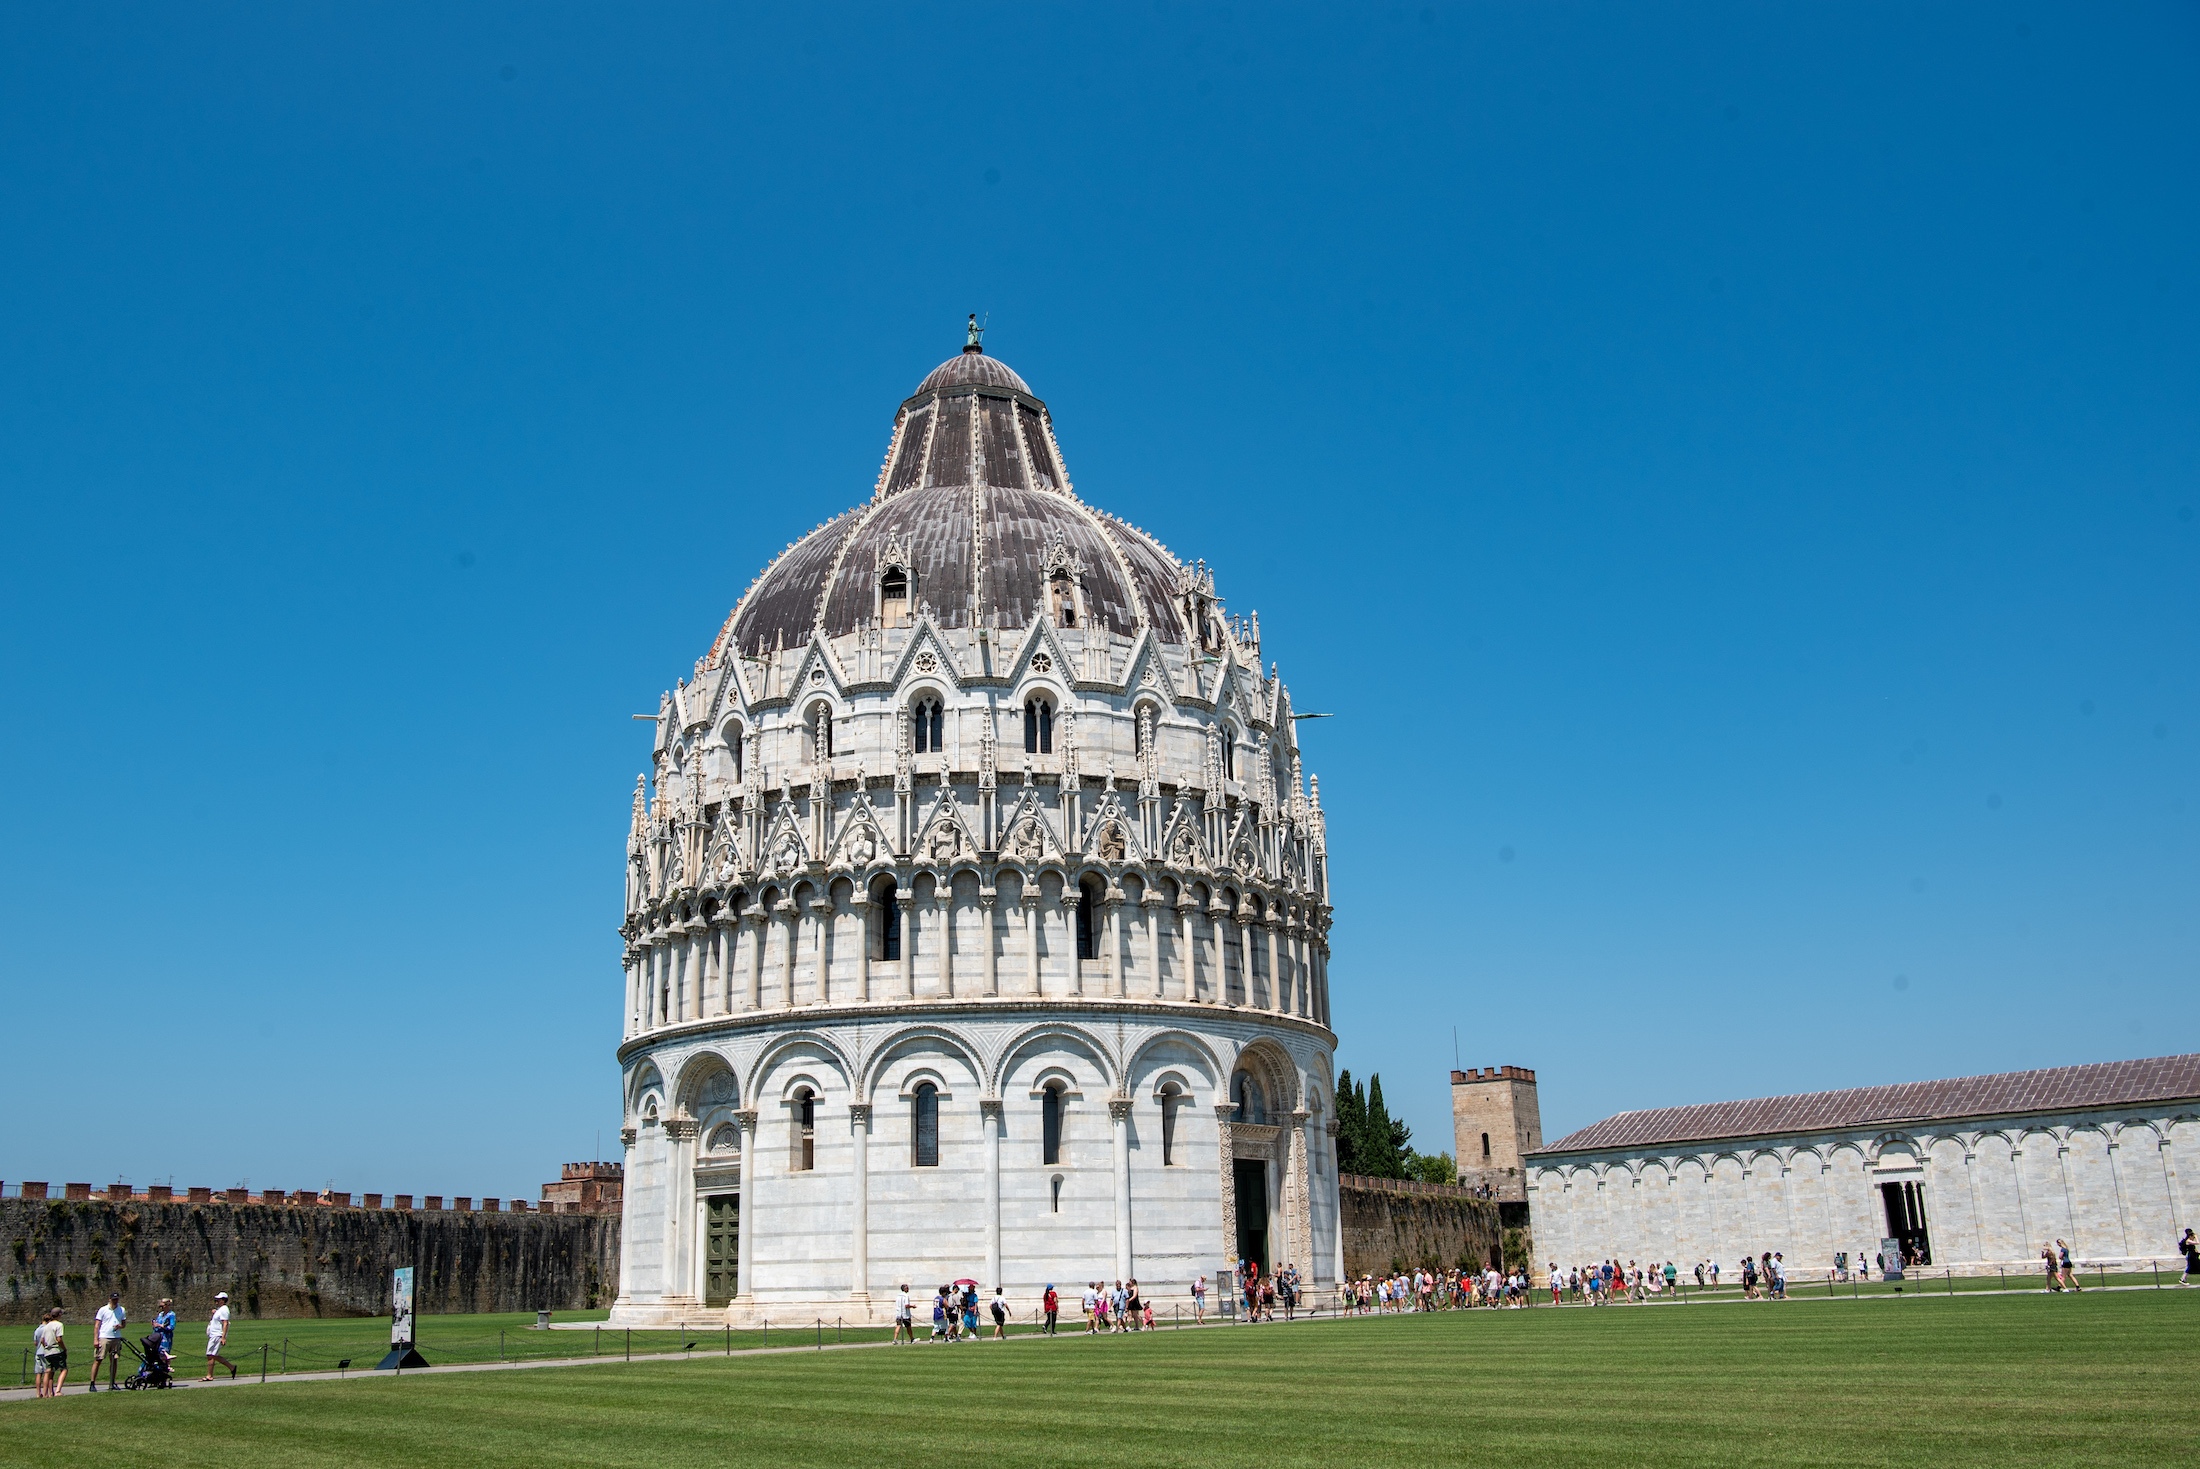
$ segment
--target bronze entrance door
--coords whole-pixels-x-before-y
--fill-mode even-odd
[[[721,1306],[729,1303],[738,1292],[739,1194],[718,1194],[705,1196],[706,1212],[704,1236],[705,1298],[708,1306]]]

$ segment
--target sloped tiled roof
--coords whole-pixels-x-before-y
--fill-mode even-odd
[[[2183,1055],[1625,1112],[1565,1136],[1540,1151],[1550,1153],[1652,1147],[1666,1144],[2103,1107],[2200,1098],[2200,1054]]]

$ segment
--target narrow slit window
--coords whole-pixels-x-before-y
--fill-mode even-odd
[[[897,888],[888,882],[874,891],[872,905],[875,915],[875,940],[873,958],[887,962],[898,962],[901,956],[901,916]]]
[[[1042,1164],[1048,1166],[1059,1165],[1063,1127],[1063,1091],[1059,1085],[1050,1085],[1042,1092]]]
[[[805,1089],[799,1092],[796,1117],[797,1131],[794,1166],[796,1171],[813,1171],[815,1166],[815,1094]]]
[[[1172,1084],[1164,1090],[1161,1099],[1161,1115],[1162,1161],[1164,1166],[1172,1166],[1176,1163],[1175,1150],[1177,1121],[1182,1095]]]
[[[917,1086],[912,1100],[913,1116],[913,1165],[920,1167],[933,1167],[939,1164],[939,1120],[937,1088],[928,1082]]]
[[[1486,1161],[1490,1160],[1492,1156],[1490,1138],[1489,1134],[1485,1132],[1480,1135],[1481,1143],[1481,1157]]]
[[[1051,706],[1046,700],[1027,700],[1024,710],[1025,749],[1028,754],[1052,754],[1052,729],[1053,723]]]

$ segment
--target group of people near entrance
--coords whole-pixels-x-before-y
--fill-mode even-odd
[[[93,1356],[88,1391],[98,1392],[101,1366],[106,1365],[109,1391],[120,1388],[128,1312],[119,1293],[111,1293],[106,1304],[96,1311],[92,1328]],[[56,1307],[46,1311],[32,1334],[36,1397],[61,1397],[69,1368],[63,1309]],[[206,1372],[200,1381],[211,1381],[217,1364],[227,1368],[233,1378],[238,1370],[223,1354],[231,1318],[227,1293],[217,1293],[207,1324]],[[156,1354],[164,1373],[172,1368],[177,1320],[171,1298],[161,1298],[142,1350]]]
[[[1302,1288],[1300,1275],[1295,1264],[1288,1264],[1264,1276],[1258,1261],[1245,1259],[1238,1264],[1239,1302],[1245,1323],[1273,1322],[1279,1304],[1287,1321],[1294,1319]],[[1194,1287],[1195,1315],[1203,1320],[1205,1280],[1203,1275]]]
[[[1348,1315],[1388,1314],[1483,1307],[1518,1307],[1526,1304],[1528,1284],[1525,1271],[1503,1272],[1493,1265],[1482,1270],[1418,1268],[1410,1272],[1398,1271],[1382,1277],[1365,1276],[1345,1286],[1343,1305]]]

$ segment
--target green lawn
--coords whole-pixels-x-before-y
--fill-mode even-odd
[[[672,1360],[588,1367],[18,1403],[0,1408],[0,1437],[10,1464],[79,1466],[88,1451],[185,1469],[200,1465],[819,1465],[1160,1465],[1633,1465],[2159,1465],[2200,1463],[2200,1399],[2191,1377],[2200,1338],[2200,1292],[2151,1291],[2052,1298],[2043,1295],[1590,1310],[1487,1311],[1031,1343]]]

